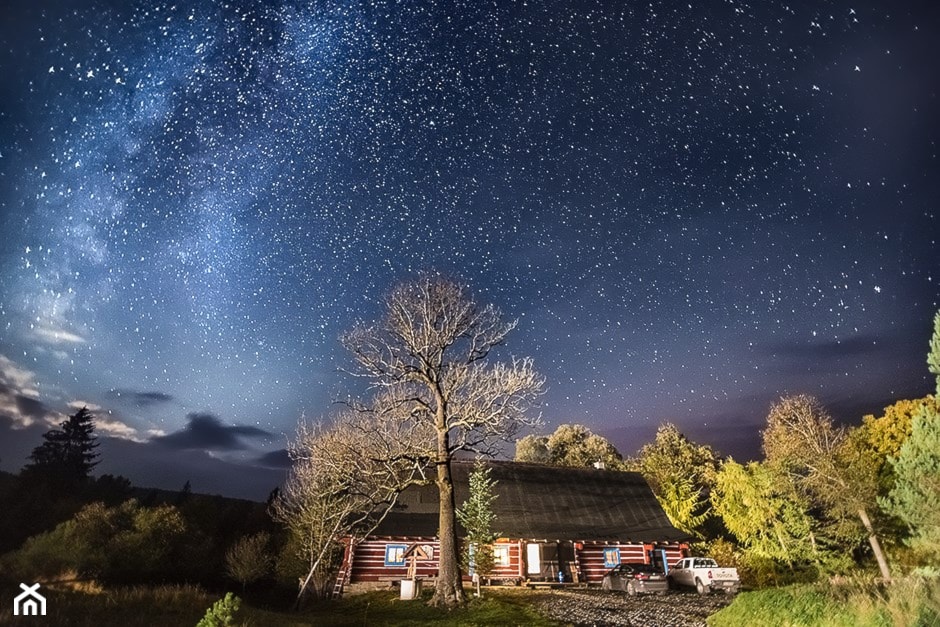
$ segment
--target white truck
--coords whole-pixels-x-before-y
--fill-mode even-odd
[[[669,570],[667,578],[673,588],[681,586],[695,587],[698,593],[702,595],[707,594],[715,590],[722,590],[728,594],[734,594],[738,592],[740,585],[739,577],[736,568],[719,567],[716,561],[710,558],[694,557],[680,559]]]

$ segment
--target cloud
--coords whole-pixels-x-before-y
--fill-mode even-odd
[[[58,345],[63,344],[79,344],[88,342],[85,338],[75,333],[64,329],[47,326],[42,326],[34,329],[33,333],[37,338],[50,344]]]
[[[815,360],[834,360],[875,354],[882,350],[875,336],[859,335],[842,340],[819,341],[800,343],[793,342],[771,344],[765,351],[771,354],[803,362],[811,362]]]
[[[43,425],[53,425],[61,421],[61,415],[51,409],[39,399],[39,395],[34,373],[21,367],[5,356],[0,355],[0,414],[8,417],[13,429],[22,429],[36,424]]]
[[[38,397],[39,393],[35,380],[35,374],[28,370],[19,366],[4,355],[0,355],[0,381],[18,390],[27,396]]]
[[[169,394],[157,391],[142,391],[122,389],[113,390],[107,395],[110,397],[129,401],[138,407],[149,407],[170,402],[174,400],[174,396]]]
[[[136,442],[143,442],[147,439],[141,436],[138,430],[120,420],[111,418],[106,418],[95,416],[94,420],[94,424],[96,432],[102,435],[122,439],[130,440]]]
[[[286,448],[269,452],[262,455],[256,459],[256,463],[261,466],[268,468],[282,469],[291,467],[292,461]]]
[[[67,406],[72,409],[78,410],[84,408],[91,412],[98,412],[102,410],[101,406],[96,404],[81,400],[73,400],[68,403]]]
[[[193,491],[201,493],[218,494],[263,502],[272,489],[282,484],[286,476],[285,469],[278,467],[219,459],[202,450],[169,451],[164,447],[152,442],[141,442],[103,435],[99,439],[100,464],[94,470],[95,475],[111,474],[126,476],[136,486],[179,490],[186,481],[190,481]],[[6,417],[0,415],[0,468],[16,473],[27,462],[30,452],[41,442],[44,429],[37,426],[17,430]]]
[[[96,433],[103,436],[125,439],[137,442],[144,442],[147,438],[143,437],[138,430],[115,416],[113,412],[97,404],[82,400],[71,400],[67,405],[70,409],[75,410],[85,408],[92,413]]]
[[[191,413],[187,415],[189,423],[182,429],[164,436],[154,438],[154,442],[160,443],[167,447],[180,450],[197,449],[229,451],[247,448],[242,438],[270,438],[272,434],[259,428],[245,425],[225,426],[216,415],[208,413]]]
[[[16,403],[18,414],[26,420],[41,420],[48,415],[53,413],[43,402],[37,399],[19,394],[13,394]]]

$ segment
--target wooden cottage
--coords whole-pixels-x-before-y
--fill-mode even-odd
[[[690,537],[672,526],[644,478],[638,473],[495,461],[487,462],[497,497],[492,506],[495,514],[494,530],[501,535],[494,547],[496,566],[490,578],[508,583],[539,582],[599,583],[608,569],[622,562],[673,563],[680,558]],[[352,547],[347,541],[344,561],[335,591],[340,593],[347,584],[359,589],[383,586],[406,577],[435,578],[438,555],[438,492],[435,484],[409,488],[374,533]],[[458,506],[469,497],[469,477],[475,462],[456,459],[451,466]]]

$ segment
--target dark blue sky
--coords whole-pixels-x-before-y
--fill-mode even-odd
[[[771,402],[782,393],[815,393],[841,420],[854,421],[898,398],[920,396],[932,390],[924,363],[933,315],[940,305],[938,74],[940,11],[935,3],[737,2],[677,3],[549,2],[333,2],[55,3],[14,1],[5,7],[0,32],[0,225],[0,465],[15,470],[47,426],[81,403],[96,409],[100,433],[112,436],[102,468],[140,482],[259,496],[277,481],[282,450],[300,415],[325,416],[333,399],[358,390],[337,369],[349,363],[336,338],[356,320],[375,317],[379,298],[396,282],[433,269],[461,279],[520,323],[500,357],[531,355],[548,382],[543,411],[548,430],[565,421],[586,424],[632,454],[663,421],[674,421],[691,437],[739,458],[757,456],[757,435]]]

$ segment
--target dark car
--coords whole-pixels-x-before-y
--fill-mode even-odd
[[[603,577],[602,586],[603,590],[615,590],[624,591],[631,596],[640,593],[665,593],[668,589],[668,584],[665,575],[653,565],[640,563],[623,563],[607,572]]]

